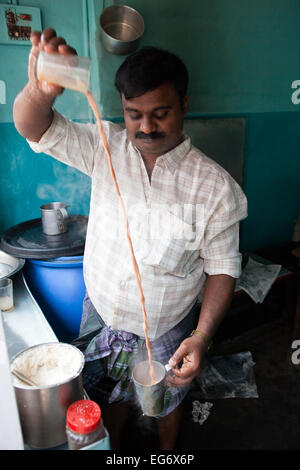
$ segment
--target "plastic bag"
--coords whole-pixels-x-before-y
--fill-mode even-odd
[[[251,353],[248,351],[226,356],[218,356],[206,358],[202,372],[198,375],[194,381],[195,387],[192,391],[194,396],[198,398],[210,399],[219,398],[258,398],[258,394],[253,369],[254,364]]]
[[[201,425],[206,421],[209,416],[210,412],[210,408],[214,405],[213,404],[209,402],[201,403],[197,400],[196,400],[191,404],[193,404],[192,415],[193,420],[195,423],[199,423]]]

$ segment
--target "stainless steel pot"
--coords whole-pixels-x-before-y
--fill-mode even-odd
[[[0,279],[4,278],[5,277],[12,277],[14,274],[22,269],[25,263],[25,259],[17,258],[13,256],[8,254],[5,252],[0,250]]]
[[[84,398],[84,391],[82,381],[82,371],[84,364],[84,357],[80,350],[70,344],[64,343],[45,343],[29,348],[15,356],[11,362],[13,368],[16,361],[22,354],[45,345],[55,345],[62,348],[61,354],[64,354],[64,347],[73,348],[74,354],[79,356],[79,361],[80,365],[74,375],[66,380],[51,386],[35,387],[19,383],[14,380],[14,387],[24,440],[27,445],[33,448],[38,448],[42,449],[54,447],[64,444],[67,440],[65,430],[67,409],[71,403]]]
[[[137,49],[140,39],[144,32],[144,22],[142,16],[134,9],[125,5],[118,5],[116,0],[115,1],[115,5],[105,8],[100,17],[100,25],[101,37],[104,48],[109,52],[115,54],[124,55],[133,52]]]

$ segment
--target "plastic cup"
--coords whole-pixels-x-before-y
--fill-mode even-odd
[[[90,66],[91,62],[89,57],[80,57],[76,55],[64,55],[56,53],[50,54],[43,51],[39,51],[37,59],[35,72],[36,78],[40,81],[46,81],[50,83],[84,93],[88,90],[90,78]]]
[[[0,279],[0,308],[3,312],[12,310],[14,308],[13,293],[13,283],[11,279],[7,278],[4,278]]]

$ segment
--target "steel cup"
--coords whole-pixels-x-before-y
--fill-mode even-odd
[[[47,235],[57,235],[66,232],[68,228],[68,213],[66,209],[66,204],[59,202],[55,202],[51,203],[45,204],[40,207],[41,211],[42,225],[43,233]]]
[[[152,386],[151,381],[149,361],[142,361],[134,366],[132,374],[136,391],[143,413],[148,416],[157,416],[163,410],[164,400],[164,395],[167,388],[165,380],[166,372],[170,369],[157,361],[153,361],[155,383]]]

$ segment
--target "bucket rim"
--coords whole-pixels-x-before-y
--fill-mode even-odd
[[[65,267],[82,266],[83,262],[83,255],[79,255],[81,256],[70,256],[53,258],[49,258],[44,260],[38,259],[34,259],[28,258],[26,261],[32,264],[51,267],[55,268],[60,267]]]

